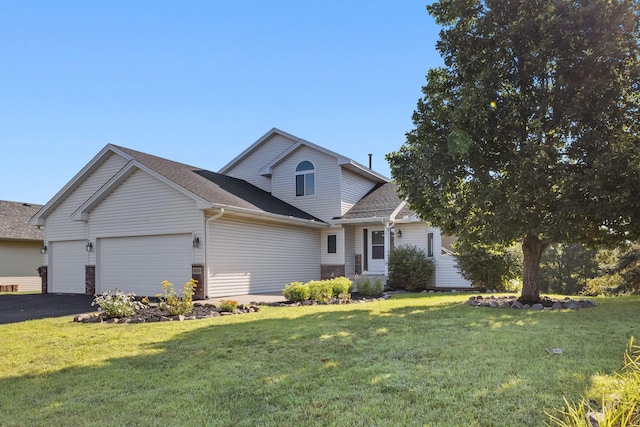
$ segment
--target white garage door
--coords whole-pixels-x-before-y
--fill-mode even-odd
[[[51,262],[48,271],[49,276],[48,287],[48,292],[53,293],[85,293],[85,266],[88,262],[88,255],[85,248],[86,240],[80,240],[78,241],[66,241],[50,242],[48,246],[51,254]]]
[[[134,293],[139,296],[153,296],[163,292],[161,283],[165,280],[172,282],[176,291],[181,291],[184,283],[191,279],[191,264],[193,257],[192,234],[180,234],[178,235],[168,235],[98,239],[97,292],[118,289]]]
[[[220,219],[211,224],[208,239],[208,297],[239,295],[266,292],[280,292],[286,284],[292,281],[306,281],[320,278],[320,232],[315,229],[293,228],[278,224],[256,223],[245,221],[232,221]]]

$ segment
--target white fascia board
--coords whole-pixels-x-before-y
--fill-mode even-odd
[[[397,214],[406,206],[408,202],[405,200],[404,199],[392,213],[390,216],[390,221],[394,222],[396,219]]]
[[[105,198],[118,186],[122,183],[137,170],[141,170],[147,173],[178,191],[195,200],[197,209],[206,209],[211,207],[211,203],[194,194],[186,189],[145,166],[141,164],[136,160],[130,160],[126,165],[71,215],[71,220],[82,221],[87,221],[89,217],[89,212],[99,203]]]
[[[379,173],[363,165],[350,159],[345,159],[347,160],[339,164],[349,170],[366,178],[371,179],[374,181],[386,183],[390,182],[390,179]]]
[[[227,205],[217,204],[213,203],[210,207],[213,208],[224,209],[225,212],[232,212],[238,215],[248,217],[256,217],[267,218],[275,222],[294,224],[317,228],[326,228],[330,227],[330,224],[320,221],[310,220],[284,215],[244,208]]]
[[[53,198],[30,219],[28,223],[31,225],[41,226],[45,225],[46,217],[74,190],[84,181],[84,179],[97,169],[107,158],[110,153],[114,153],[119,155],[128,160],[133,158],[110,144],[108,144],[86,165],[60,190],[56,194]]]
[[[379,223],[383,224],[391,221],[389,217],[377,217],[373,216],[375,217],[355,218],[343,219],[331,220],[331,224],[349,224],[351,225],[360,223],[364,225],[374,223]]]
[[[239,163],[251,153],[257,149],[261,145],[275,134],[278,134],[282,136],[292,140],[294,143],[299,141],[300,138],[283,131],[274,127],[266,133],[255,142],[233,159],[219,170],[218,173],[225,174]]]

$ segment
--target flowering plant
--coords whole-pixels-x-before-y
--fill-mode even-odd
[[[106,317],[111,318],[120,317],[124,317],[132,315],[140,308],[140,303],[135,300],[135,294],[114,289],[115,290],[109,290],[99,295],[95,296],[92,306],[98,305],[100,311],[104,313]]]

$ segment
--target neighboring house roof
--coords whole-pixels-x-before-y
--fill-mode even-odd
[[[0,239],[7,240],[21,240],[42,241],[44,236],[43,231],[33,226],[29,226],[28,221],[43,207],[40,205],[18,202],[4,201],[0,201]]]
[[[282,216],[288,218],[326,224],[317,218],[281,200],[243,180],[222,175],[200,168],[169,160],[120,146],[109,144],[48,203],[30,223],[35,224],[42,224],[45,217],[71,192],[78,186],[80,182],[94,170],[112,153],[116,153],[129,161],[123,168],[93,195],[71,216],[75,219],[86,219],[86,214],[132,173],[137,169],[141,169],[157,177],[195,200],[200,208],[224,208],[235,209],[244,213],[267,214]]]
[[[305,146],[335,158],[338,164],[348,170],[372,180],[373,182],[384,183],[389,182],[388,178],[374,171],[351,159],[320,146],[300,138],[276,128],[273,128],[221,169],[218,173],[226,174],[234,167],[272,137],[276,135],[280,135],[291,140],[294,144],[262,168],[259,173],[265,176],[270,176],[274,167],[302,147]]]
[[[339,219],[346,220],[371,219],[375,218],[388,219],[392,221],[396,219],[415,217],[415,213],[410,210],[407,203],[399,198],[396,185],[392,183],[385,183],[375,187]]]

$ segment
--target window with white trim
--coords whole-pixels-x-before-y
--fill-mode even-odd
[[[309,161],[302,161],[297,165],[296,170],[295,176],[296,192],[296,196],[304,196],[315,195],[315,168],[313,164]]]
[[[337,235],[333,234],[327,236],[327,253],[333,254],[337,253]]]

